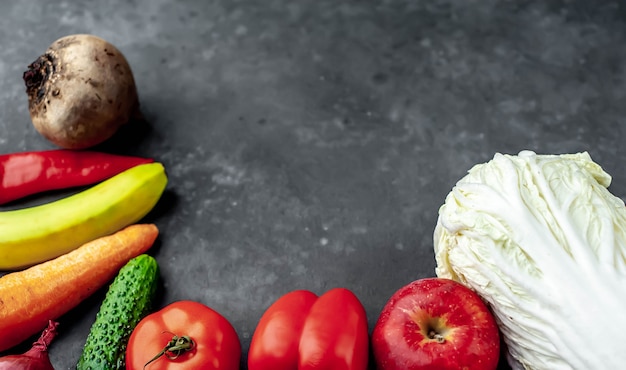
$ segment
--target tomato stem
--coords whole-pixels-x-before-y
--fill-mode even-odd
[[[188,336],[178,336],[173,334],[172,338],[162,350],[143,366],[144,370],[148,365],[162,356],[164,356],[170,360],[174,360],[184,353],[192,350],[195,346],[195,342]]]

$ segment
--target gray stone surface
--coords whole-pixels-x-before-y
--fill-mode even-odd
[[[432,235],[439,207],[454,184],[473,164],[490,159],[496,151],[514,154],[526,148],[541,153],[589,152],[614,178],[612,193],[626,198],[625,146],[626,86],[626,12],[622,2],[555,1],[374,1],[183,1],[133,1],[0,2],[0,153],[54,148],[31,127],[21,74],[54,39],[73,33],[93,33],[115,44],[127,57],[135,73],[143,112],[149,125],[132,125],[100,148],[106,151],[151,156],[164,163],[171,182],[158,208],[145,219],[157,223],[162,235],[152,252],[161,266],[163,289],[158,305],[181,299],[199,300],[224,314],[235,326],[243,346],[242,365],[257,320],[275,299],[292,289],[308,289],[320,294],[333,287],[348,287],[363,301],[372,328],[383,305],[394,291],[414,279],[434,275]],[[49,353],[57,370],[74,366],[105,291],[100,291],[61,319],[61,334]]]

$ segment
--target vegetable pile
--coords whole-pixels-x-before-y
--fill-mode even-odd
[[[622,317],[626,294],[626,208],[623,201],[609,192],[611,177],[585,153],[558,155],[539,155],[525,150],[516,156],[498,154],[488,163],[476,165],[456,185],[441,208],[434,236],[438,276],[458,280],[479,293],[492,307],[507,345],[510,365],[515,369],[620,369],[626,359],[623,344],[626,340]]]
[[[499,357],[501,331],[513,369],[569,369],[622,368],[626,353],[621,348],[626,339],[621,320],[626,294],[626,206],[607,190],[612,178],[585,153],[541,156],[527,150],[516,156],[497,154],[490,162],[474,166],[455,186],[441,207],[433,236],[437,277],[412,282],[391,296],[378,318],[370,345],[366,311],[356,295],[346,288],[334,288],[319,296],[305,289],[290,291],[271,304],[260,318],[250,344],[247,360],[249,370],[297,369],[302,370],[367,370],[371,350],[381,370],[471,369],[495,370]],[[238,370],[243,350],[236,330],[225,316],[201,302],[181,300],[159,308],[153,305],[160,275],[157,261],[146,253],[160,234],[156,224],[139,223],[158,203],[168,183],[164,165],[151,159],[84,150],[107,140],[140,110],[132,72],[122,53],[108,42],[92,35],[71,35],[55,41],[24,73],[31,118],[35,129],[61,149],[0,155],[0,204],[17,203],[18,209],[0,212],[0,270],[13,271],[0,278],[0,351],[8,350],[44,330],[40,339],[25,354],[0,357],[0,369],[53,369],[46,354],[59,319],[99,289],[111,283],[85,343],[77,369],[189,369]],[[76,194],[42,205],[19,209],[19,200],[46,192],[77,187],[88,187]]]
[[[66,313],[107,283],[117,274],[120,268],[132,258],[146,251],[152,246],[158,235],[157,226],[150,224],[135,224],[111,235],[99,238],[85,244],[77,249],[52,260],[42,263],[21,271],[10,273],[0,278],[0,334],[0,351],[8,349],[41,330],[49,320],[54,320]]]
[[[119,273],[131,280],[117,285],[138,290],[112,293],[119,302],[123,302],[123,294],[132,295],[132,303],[122,303],[137,316],[125,321],[119,342],[124,342],[136,324],[147,312],[147,303],[154,290],[146,290],[142,284],[155,287],[156,270],[129,267],[137,276],[120,268],[131,261],[142,261],[153,257],[137,258],[152,246],[159,233],[156,225],[138,223],[158,202],[167,184],[164,166],[153,159],[82,150],[107,140],[138,111],[138,101],[132,74],[124,57],[113,45],[93,35],[71,35],[55,41],[46,52],[31,64],[23,76],[29,98],[29,107],[34,127],[45,137],[55,144],[66,149],[0,154],[0,204],[14,203],[16,209],[0,212],[0,270],[14,271],[0,278],[0,351],[8,350],[43,329],[48,321],[58,319],[106,284]],[[26,197],[36,197],[42,193],[87,186],[76,194],[36,206],[20,207],[19,201]],[[0,357],[0,363],[13,362],[16,356]],[[101,327],[108,316],[103,313],[95,325]],[[48,339],[36,345],[44,358],[41,347],[50,343]],[[109,351],[114,353],[117,347],[126,343],[116,343]],[[49,328],[45,338],[51,338],[53,330]],[[121,320],[115,308],[114,320]],[[125,346],[121,347],[122,365]],[[140,307],[141,296],[146,307]],[[35,354],[35,347],[28,354]]]
[[[166,187],[167,179],[163,165],[159,163],[148,163],[135,166],[101,182],[79,193],[42,205],[0,212],[0,269],[9,270],[19,269],[57,257],[72,250],[93,239],[110,234],[143,218],[157,203]]]
[[[163,165],[150,159],[89,151],[51,150],[0,155],[0,183],[3,187],[3,201],[9,202],[48,191],[90,185],[85,191],[41,205],[0,212],[0,270],[16,270],[0,278],[0,352],[9,349],[43,329],[46,323],[58,319],[106,284],[118,273],[118,278],[113,283],[85,347],[85,357],[80,360],[79,368],[93,368],[92,360],[99,365],[108,361],[106,367],[123,369],[126,342],[137,322],[147,314],[156,288],[157,266],[153,258],[142,254],[152,246],[159,232],[155,224],[137,224],[158,202],[167,184],[167,179]],[[49,328],[30,351],[22,355],[11,355],[0,358],[0,365],[15,369],[51,369],[47,355],[47,346],[55,334],[56,322],[54,328]],[[107,325],[113,330],[99,336]]]

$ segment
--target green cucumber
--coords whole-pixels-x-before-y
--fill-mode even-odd
[[[120,269],[119,273],[111,284],[102,303],[99,311],[89,333],[77,366],[77,370],[105,370],[125,369],[125,354],[129,337],[139,321],[149,313],[156,291],[159,272],[158,264],[154,258],[145,253],[132,259]]]

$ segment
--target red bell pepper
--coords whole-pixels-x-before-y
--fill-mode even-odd
[[[52,150],[24,152],[0,155],[0,205],[31,195],[47,191],[63,189],[93,184],[102,181],[136,165],[153,162],[153,159],[139,157],[118,155],[93,151],[80,151],[61,149]]]
[[[343,288],[334,288],[319,297],[308,290],[298,290],[285,294],[269,307],[262,316],[252,337],[248,355],[248,370],[324,370],[328,369],[339,370],[367,370],[369,345],[367,317],[363,305],[351,291]]]

